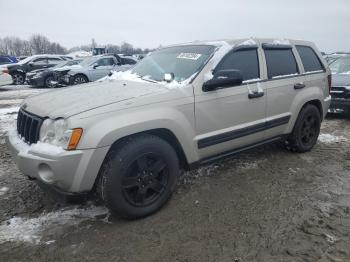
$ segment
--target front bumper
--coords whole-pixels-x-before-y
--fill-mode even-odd
[[[38,152],[32,149],[29,145],[24,142],[16,135],[11,134],[6,137],[6,142],[19,169],[24,175],[38,180],[40,184],[44,185],[61,194],[70,195],[76,193],[85,193],[91,191],[103,160],[108,151],[107,147],[92,149],[68,151],[64,151],[59,153]]]

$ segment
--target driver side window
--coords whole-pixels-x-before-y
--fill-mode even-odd
[[[243,77],[243,81],[249,80],[256,79],[260,78],[259,69],[259,63],[257,49],[246,49],[244,50],[232,51],[223,58],[215,69],[215,72],[222,70],[240,70]]]

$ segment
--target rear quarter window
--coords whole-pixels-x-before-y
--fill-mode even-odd
[[[320,60],[312,48],[307,46],[296,46],[296,48],[302,61],[304,68],[305,72],[321,71],[325,71],[324,70],[323,66]]]
[[[296,61],[292,51],[292,49],[278,49],[272,48],[274,49],[264,49],[267,66],[268,76],[269,79],[287,76],[294,75],[299,73]]]

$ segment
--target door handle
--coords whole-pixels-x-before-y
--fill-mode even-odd
[[[264,96],[264,92],[262,90],[261,92],[257,91],[252,91],[254,92],[250,92],[248,93],[248,97],[249,99],[258,98]]]
[[[300,89],[301,89],[305,87],[305,84],[303,83],[297,83],[294,85],[294,89],[297,89],[295,90]]]

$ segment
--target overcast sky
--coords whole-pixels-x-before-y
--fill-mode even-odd
[[[119,44],[124,41],[129,42],[135,46],[144,48],[196,40],[211,40],[224,38],[259,37],[294,38],[314,41],[321,50],[328,51],[334,51],[338,50],[350,51],[350,0],[243,0],[237,1],[231,0],[142,0],[12,0],[0,0],[0,37],[9,36],[18,36],[22,38],[28,38],[31,34],[38,33],[45,35],[52,41],[58,42],[68,48],[78,45],[89,44],[94,37],[98,44]]]

